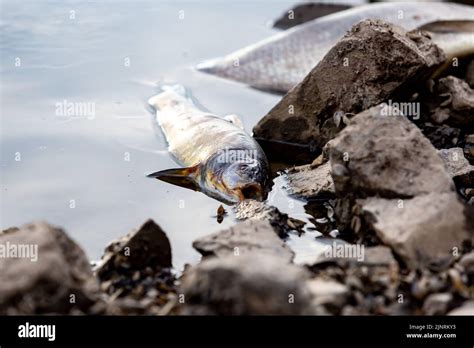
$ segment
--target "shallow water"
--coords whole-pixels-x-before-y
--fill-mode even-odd
[[[200,255],[192,249],[191,242],[200,236],[217,231],[234,223],[229,215],[221,225],[213,218],[220,203],[201,194],[146,178],[145,173],[177,166],[168,154],[162,136],[152,128],[151,115],[144,102],[153,94],[155,82],[178,82],[189,88],[200,103],[216,114],[234,113],[241,116],[248,132],[280,97],[194,71],[192,67],[203,60],[227,53],[275,33],[269,23],[292,5],[294,1],[243,1],[238,3],[210,1],[141,1],[1,1],[1,77],[1,228],[36,220],[43,220],[64,227],[73,238],[82,245],[91,259],[98,259],[109,242],[137,227],[151,217],[165,230],[172,244],[174,265],[179,271],[185,263],[195,263]],[[282,178],[278,178],[270,202],[297,219],[308,220],[301,202],[290,199],[281,188],[284,184]],[[312,242],[318,232],[308,232],[303,237],[291,236],[289,243],[296,251]],[[323,245],[315,242],[313,247],[320,251]]]

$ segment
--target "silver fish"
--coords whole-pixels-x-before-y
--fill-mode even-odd
[[[168,149],[182,168],[162,170],[147,176],[198,191],[227,204],[233,204],[245,199],[265,200],[270,189],[269,167],[267,159],[263,151],[256,141],[244,131],[241,123],[237,121],[235,115],[226,119],[219,117],[197,107],[191,96],[187,93],[184,87],[179,85],[162,87],[162,92],[149,99],[148,103],[156,110],[156,119],[166,138]]]
[[[384,3],[364,5],[315,19],[272,36],[262,41],[239,50],[226,56],[201,63],[196,68],[201,71],[241,82],[259,89],[286,92],[302,80],[311,70],[352,26],[367,18],[380,19],[396,24],[407,30],[412,30],[432,22],[450,20],[457,20],[461,21],[474,20],[474,7],[466,5],[447,3],[428,3],[398,2],[396,3]]]

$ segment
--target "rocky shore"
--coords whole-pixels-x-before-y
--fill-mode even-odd
[[[92,266],[83,251],[61,228],[38,222],[0,232],[0,243],[11,255],[0,258],[0,314],[28,314],[237,315],[347,315],[370,314],[395,315],[474,315],[474,61],[458,60],[446,74],[432,80],[428,77],[448,59],[423,32],[407,32],[383,22],[368,20],[357,24],[326,56],[299,85],[295,86],[254,128],[254,134],[271,158],[280,160],[297,159],[302,165],[288,167],[285,172],[288,194],[303,200],[317,230],[333,241],[324,254],[302,263],[294,263],[294,253],[285,241],[289,233],[304,233],[304,222],[287,215],[267,203],[244,201],[233,208],[239,222],[234,226],[196,240],[192,246],[203,256],[199,264],[187,266],[179,276],[173,268],[170,241],[158,224],[151,220],[108,246],[100,262]],[[37,261],[20,256],[18,249],[14,256],[12,246],[36,246]]]

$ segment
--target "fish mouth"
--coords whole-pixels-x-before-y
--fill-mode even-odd
[[[262,201],[263,199],[263,191],[261,185],[257,183],[253,183],[242,186],[238,190],[240,191],[238,196],[242,199],[240,200],[251,199]]]

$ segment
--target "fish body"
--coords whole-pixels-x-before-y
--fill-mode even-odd
[[[177,185],[200,191],[211,197],[228,204],[236,203],[244,199],[251,198],[262,200],[266,198],[270,185],[268,161],[263,151],[256,141],[235,120],[235,115],[226,119],[217,116],[198,107],[181,85],[163,86],[163,91],[157,95],[149,99],[149,103],[156,111],[156,119],[164,134],[168,145],[168,149],[175,159],[183,168],[165,170],[154,173],[149,176]]]
[[[474,7],[466,5],[445,3],[393,2],[364,5],[315,19],[272,36],[262,41],[239,50],[222,58],[218,58],[201,63],[197,66],[198,70],[244,83],[259,89],[268,90],[285,93],[302,80],[337,42],[354,25],[367,18],[383,20],[397,25],[409,31],[432,22],[447,20],[474,20]]]

